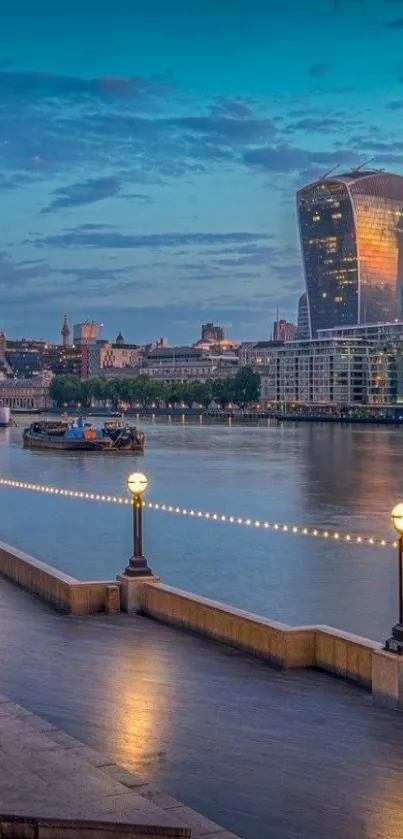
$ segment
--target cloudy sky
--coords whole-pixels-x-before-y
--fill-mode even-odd
[[[202,319],[223,323],[229,336],[245,340],[268,336],[278,303],[282,314],[295,319],[296,302],[303,285],[295,220],[294,195],[297,187],[338,164],[343,168],[374,158],[374,165],[403,173],[403,0],[112,0],[47,0],[3,0],[0,14],[0,326],[9,336],[34,336],[57,340],[64,311],[73,323],[90,317],[105,323],[104,336],[113,338],[121,328],[127,340],[146,341],[163,334],[172,343],[196,341]]]

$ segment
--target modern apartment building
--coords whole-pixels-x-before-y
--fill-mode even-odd
[[[270,362],[261,374],[261,398],[264,402],[288,404],[296,403],[307,404],[311,403],[348,404],[367,402],[368,396],[367,390],[368,358],[371,348],[369,344],[354,338],[324,338],[307,341],[295,341],[272,350]]]
[[[240,366],[251,366],[257,370],[270,364],[272,358],[275,353],[274,351],[283,345],[283,342],[279,341],[263,340],[264,341],[252,342],[246,342],[240,345],[239,350],[239,362]]]

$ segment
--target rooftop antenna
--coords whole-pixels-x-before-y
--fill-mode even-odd
[[[374,157],[371,157],[371,158],[367,160],[361,164],[359,166],[355,167],[354,171],[359,171],[370,163],[374,160]]]
[[[325,178],[329,177],[329,175],[336,171],[339,168],[340,164],[337,164],[333,167],[322,176],[323,181]]]

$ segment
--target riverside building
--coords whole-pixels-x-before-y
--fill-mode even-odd
[[[380,334],[366,336],[364,327],[351,328],[353,333],[355,328],[359,333],[345,336],[333,335],[338,330],[322,330],[331,333],[309,341],[295,341],[272,349],[271,356],[266,365],[260,368],[261,382],[261,401],[270,405],[294,405],[323,404],[339,406],[346,405],[391,405],[403,402],[403,334],[397,335],[397,324],[392,324],[396,329],[394,339],[388,341]]]
[[[403,177],[381,171],[357,170],[338,175],[329,175],[299,190],[297,194],[297,208],[300,237],[306,284],[310,333],[312,337],[317,337],[319,330],[339,326],[392,321],[402,316],[403,261]]]
[[[367,402],[367,359],[370,347],[358,339],[344,338],[324,338],[315,340],[290,342],[274,350],[270,363],[261,375],[261,400],[267,403],[312,403],[343,404]]]
[[[14,379],[8,378],[0,382],[0,407],[8,407],[13,410],[22,410],[41,411],[51,407],[52,402],[49,396],[49,387],[52,377],[51,373],[45,371],[34,378],[22,379]]]

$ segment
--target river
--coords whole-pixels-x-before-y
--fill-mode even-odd
[[[390,508],[403,497],[403,431],[398,428],[287,423],[283,425],[269,422],[259,427],[147,421],[141,424],[148,440],[144,457],[47,453],[21,449],[21,432],[25,419],[18,417],[18,428],[0,429],[0,476],[8,478],[101,493],[124,494],[127,473],[138,467],[149,476],[148,500],[291,524],[326,527],[391,539],[389,520]],[[397,565],[395,551],[246,528],[155,511],[145,511],[145,551],[152,569],[167,583],[291,624],[314,623],[328,624],[379,640],[388,635],[397,613]],[[131,522],[128,508],[70,499],[0,487],[0,539],[81,579],[111,579],[125,566],[131,550]]]

